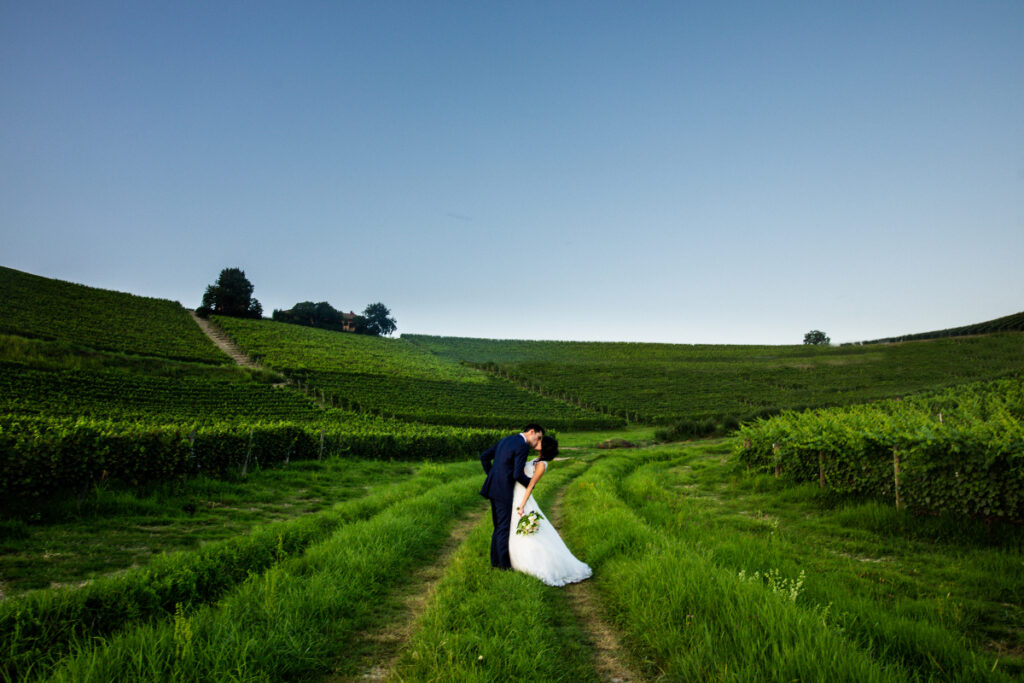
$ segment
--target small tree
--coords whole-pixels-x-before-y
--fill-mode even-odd
[[[812,330],[805,334],[803,342],[804,344],[813,345],[828,345],[830,342],[830,338],[823,332],[819,330]]]
[[[368,305],[357,322],[357,332],[376,336],[389,335],[394,332],[397,326],[395,319],[390,317],[390,310],[383,304],[378,302]]]
[[[216,283],[207,287],[202,300],[202,305],[196,312],[205,317],[212,313],[222,315],[247,318],[262,318],[262,307],[258,300],[252,297],[254,286],[246,277],[244,271],[238,268],[225,268],[221,272]]]

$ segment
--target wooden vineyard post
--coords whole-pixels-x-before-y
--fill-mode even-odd
[[[825,487],[824,457],[823,451],[819,451],[819,487],[823,490]]]
[[[249,440],[246,458],[245,459],[242,470],[241,475],[243,478],[246,476],[248,463],[251,455],[253,442],[253,430],[254,429],[250,428],[249,433]]]
[[[893,452],[894,489],[895,493],[895,503],[898,510],[903,508],[900,493],[900,462],[898,449],[894,447]]]
[[[190,459],[193,467],[195,471],[199,470],[198,462],[196,461],[195,454],[194,443],[196,435],[196,430],[193,428],[189,435],[190,449]]]
[[[778,460],[778,454],[779,448],[777,443],[773,443],[774,465],[774,474],[777,479],[781,475],[781,469]]]
[[[324,447],[324,429],[320,429],[320,445],[319,450],[318,461],[322,460],[323,451]]]

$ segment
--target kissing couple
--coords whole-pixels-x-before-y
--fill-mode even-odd
[[[490,556],[492,568],[513,569],[531,575],[552,586],[560,586],[581,581],[592,576],[592,569],[573,555],[551,523],[540,513],[540,509],[531,494],[558,452],[558,442],[536,423],[531,423],[520,433],[506,437],[479,455],[487,477],[479,493],[490,500],[494,530],[491,542]],[[532,512],[537,514],[537,529],[530,533],[513,533],[511,527]],[[538,451],[540,456],[528,461],[529,451]]]

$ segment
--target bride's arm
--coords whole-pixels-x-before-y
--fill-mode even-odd
[[[524,508],[536,484],[546,471],[546,462],[542,461],[537,461],[534,466],[534,473],[527,487],[522,502],[517,508],[517,512],[521,517],[523,514]]]

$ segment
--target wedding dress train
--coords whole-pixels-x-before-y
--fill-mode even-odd
[[[517,570],[531,575],[551,586],[562,586],[584,580],[592,576],[592,569],[573,555],[549,520],[544,517],[532,494],[524,509],[524,515],[534,511],[542,515],[537,532],[527,535],[516,535],[516,528],[520,518],[515,509],[523,499],[525,487],[516,482],[513,500],[512,523],[509,541],[509,551],[512,567]],[[535,461],[530,461],[523,470],[528,477],[533,477]]]

